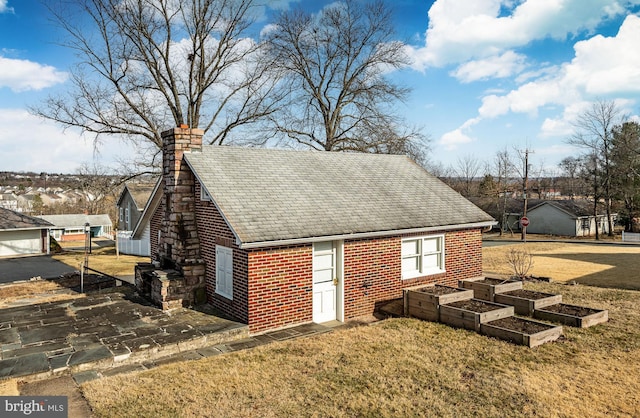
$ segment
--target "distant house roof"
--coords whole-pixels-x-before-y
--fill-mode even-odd
[[[153,191],[155,186],[155,182],[153,183],[126,183],[118,199],[117,203],[118,207],[126,193],[129,193],[135,203],[138,210],[143,210]]]
[[[551,200],[539,199],[528,199],[528,212],[534,211],[542,205],[548,204],[553,206],[573,217],[587,217],[593,215],[593,202],[585,199],[555,199]],[[497,217],[501,216],[498,210],[505,204],[505,213],[515,215],[522,215],[524,207],[524,201],[521,199],[515,199],[511,198],[503,199],[485,198],[473,198],[475,204]],[[604,207],[599,204],[599,213],[604,213]]]
[[[107,226],[112,224],[111,220],[108,214],[91,215],[79,214],[64,214],[62,215],[43,215],[39,217],[51,223],[56,227],[63,228],[82,228],[87,223],[93,226]]]
[[[554,200],[536,201],[531,204],[529,211],[533,211],[538,208],[544,205],[551,205],[565,212],[573,217],[586,217],[593,216],[593,202],[584,199],[574,200],[567,199],[565,200]],[[601,211],[599,214],[603,214]]]
[[[35,217],[29,216],[24,214],[0,207],[0,230],[32,229],[41,229],[53,226],[51,222]]]
[[[272,242],[320,237],[387,235],[412,231],[440,230],[494,225],[493,218],[405,156],[265,149],[216,146],[204,146],[201,152],[184,153],[185,159],[242,244]]]

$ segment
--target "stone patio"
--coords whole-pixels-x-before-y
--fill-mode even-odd
[[[0,310],[0,378],[18,377],[31,380],[40,379],[63,373],[77,373],[86,370],[104,370],[147,362],[152,362],[156,359],[211,346],[248,338],[248,329],[246,325],[215,316],[212,312],[203,312],[182,308],[164,312],[153,306],[130,290],[123,289],[123,292],[89,295],[84,298],[34,304]]]

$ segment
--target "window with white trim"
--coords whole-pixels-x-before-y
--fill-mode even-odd
[[[227,247],[216,245],[216,287],[215,292],[228,299],[233,300],[233,250]]]
[[[121,207],[119,209],[119,218],[120,222],[123,222],[124,220],[124,209],[125,208]]]
[[[413,237],[402,240],[402,279],[408,279],[423,276],[441,273],[445,272],[445,264],[444,235],[436,235],[438,236]]]

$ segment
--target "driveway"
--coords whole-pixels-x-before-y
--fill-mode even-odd
[[[66,273],[77,271],[78,267],[70,266],[54,259],[50,256],[46,255],[40,256],[31,256],[8,258],[0,258],[0,283],[8,283],[16,281],[27,280],[39,276],[46,279],[58,277]]]

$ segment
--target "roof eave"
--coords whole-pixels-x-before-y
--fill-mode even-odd
[[[378,231],[359,233],[299,238],[279,240],[251,242],[243,243],[238,241],[240,249],[251,249],[264,247],[283,246],[293,245],[325,241],[361,239],[417,233],[424,233],[440,231],[448,231],[466,229],[486,228],[496,225],[498,221],[485,221],[465,224],[447,225],[407,229]]]

